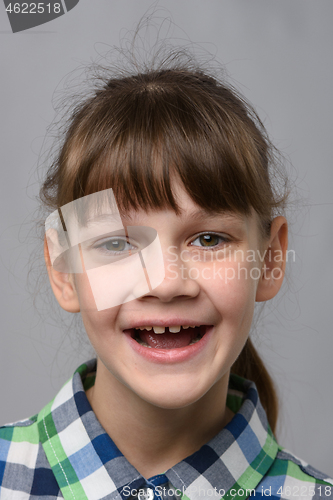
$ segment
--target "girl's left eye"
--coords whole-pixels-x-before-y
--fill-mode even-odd
[[[202,247],[207,248],[216,247],[220,245],[222,243],[227,243],[230,241],[226,236],[222,236],[214,233],[205,233],[200,235],[194,240],[190,243],[194,246]]]

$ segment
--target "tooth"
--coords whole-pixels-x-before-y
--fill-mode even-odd
[[[184,326],[183,324],[182,328],[184,329],[188,329],[190,327],[188,325]]]
[[[145,326],[144,329],[146,329],[148,331],[152,330],[152,326]]]
[[[135,340],[141,345],[148,348],[149,348],[153,347],[149,345],[145,342],[138,338]]]
[[[144,347],[148,347],[148,344],[140,339],[135,340],[141,345],[146,346]]]
[[[161,334],[165,332],[165,327],[161,326],[154,326],[152,327],[155,334]]]
[[[145,327],[139,327],[139,328],[141,331],[145,329]]]
[[[190,325],[190,328],[195,328],[195,326],[194,325]]]
[[[169,331],[172,333],[178,333],[180,331],[181,327],[182,326],[169,326]]]
[[[189,345],[194,345],[192,344],[196,343],[201,339],[199,337],[195,338],[195,339],[191,341]]]

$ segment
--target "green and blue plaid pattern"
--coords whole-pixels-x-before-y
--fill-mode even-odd
[[[211,499],[242,500],[252,497],[292,500],[296,498],[319,500],[333,499],[333,481],[279,446],[270,430],[265,413],[260,403],[257,390],[254,383],[232,375],[230,379],[227,404],[236,414],[229,424],[216,436],[199,450],[164,473],[146,479],[130,464],[103,429],[95,416],[84,391],[93,384],[97,361],[93,360],[81,366],[64,386],[52,402],[37,415],[27,420],[0,427],[0,500],[54,500],[62,498],[69,500],[130,500],[135,497],[141,500],[196,500]]]

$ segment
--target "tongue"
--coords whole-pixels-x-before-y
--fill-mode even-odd
[[[191,341],[195,338],[199,332],[199,328],[191,328],[185,329],[181,328],[180,332],[176,333],[172,333],[168,331],[162,334],[156,334],[152,331],[142,330],[139,333],[141,340],[145,342],[150,346],[155,348],[164,349],[171,349],[184,347],[189,345]]]

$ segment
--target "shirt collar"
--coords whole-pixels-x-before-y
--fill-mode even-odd
[[[196,452],[162,474],[146,480],[126,459],[100,424],[93,412],[85,393],[86,389],[94,383],[94,373],[96,369],[96,360],[91,360],[78,368],[71,379],[63,387],[53,401],[42,410],[38,416],[38,425],[40,438],[48,460],[65,499],[86,499],[93,500],[106,499],[129,500],[129,490],[137,490],[149,486],[153,488],[168,482],[182,495],[192,500],[215,496],[219,498],[230,496],[235,499],[233,491],[254,489],[273,463],[278,450],[278,446],[268,424],[266,415],[261,405],[256,387],[254,383],[234,375],[230,377],[227,401],[227,406],[236,413],[228,425],[211,440]]]

